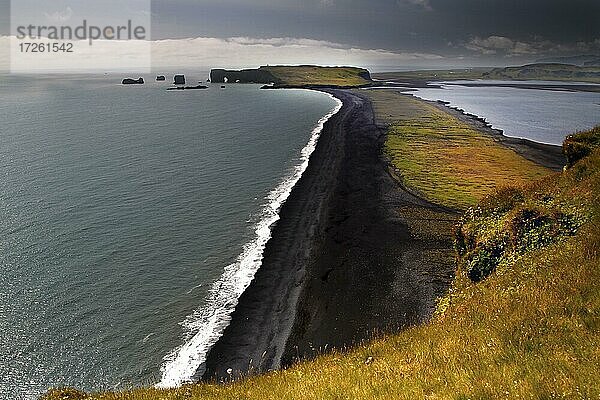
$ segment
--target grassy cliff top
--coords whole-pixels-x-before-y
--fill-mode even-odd
[[[265,69],[275,76],[283,85],[323,85],[346,86],[358,86],[371,84],[369,71],[361,68],[351,67],[329,67],[307,66],[267,66],[260,69]]]
[[[306,65],[301,66],[264,66],[257,69],[252,69],[237,71],[216,69],[211,71],[211,80],[214,82],[223,82],[225,77],[231,83],[239,81],[241,83],[259,83],[268,84],[273,83],[278,86],[289,87],[320,86],[353,87],[368,85],[372,83],[369,71],[365,69],[353,67],[325,67]]]

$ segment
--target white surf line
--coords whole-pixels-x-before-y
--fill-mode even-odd
[[[225,267],[223,274],[212,286],[205,306],[193,312],[181,324],[187,331],[185,343],[165,356],[161,369],[162,377],[156,388],[172,388],[191,382],[199,367],[205,362],[209,350],[218,340],[230,322],[232,313],[237,305],[239,298],[251,282],[262,263],[264,248],[271,236],[271,227],[280,219],[279,210],[286,200],[308,166],[310,157],[315,149],[325,123],[341,109],[343,103],[333,95],[327,94],[338,103],[330,112],[319,120],[307,144],[301,151],[301,164],[295,167],[293,173],[268,194],[269,201],[262,211],[263,217],[258,223],[255,229],[255,237],[251,242],[246,244],[236,262]]]

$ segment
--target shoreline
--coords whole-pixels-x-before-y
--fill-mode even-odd
[[[243,252],[237,257],[236,262],[226,267],[220,278],[212,285],[206,306],[194,312],[185,323],[200,327],[184,344],[174,349],[167,357],[161,367],[162,379],[155,387],[163,388],[175,387],[194,379],[203,373],[203,368],[208,352],[219,340],[227,326],[231,315],[237,307],[240,299],[262,266],[261,260],[266,247],[281,216],[280,212],[309,165],[310,157],[315,150],[326,122],[342,109],[342,102],[330,94],[327,95],[337,102],[335,106],[317,122],[306,145],[302,148],[300,157],[301,163],[295,167],[293,172],[279,183],[268,195],[269,202],[262,210],[263,216],[255,227],[255,236],[253,240],[245,244]]]
[[[342,109],[326,123],[306,170],[281,209],[280,218],[265,249],[263,263],[247,290],[243,293],[224,333],[208,354],[202,379],[206,381],[223,381],[288,366],[299,359],[312,357],[324,349],[340,348],[428,320],[434,311],[436,299],[448,289],[454,275],[454,268],[450,227],[459,215],[455,212],[430,203],[405,190],[391,175],[382,153],[385,132],[376,125],[370,101],[361,95],[343,90],[321,89],[343,101]],[[443,234],[425,236],[414,227],[425,220]],[[438,229],[442,224],[448,229]]]
[[[229,325],[207,355],[205,367],[196,377],[206,381],[225,381],[289,366],[299,360],[312,357],[332,348],[342,349],[377,335],[396,332],[400,329],[427,321],[434,311],[436,299],[450,287],[454,274],[451,227],[458,217],[457,211],[428,202],[401,185],[394,177],[382,150],[385,138],[385,127],[378,125],[369,100],[358,93],[346,90],[314,88],[339,98],[343,104],[339,112],[326,122],[307,168],[280,211],[280,217],[265,248],[263,262],[250,285],[240,298]],[[555,170],[561,170],[565,160],[560,147],[504,136],[502,132],[491,127],[481,118],[450,107],[446,104],[418,99],[440,108],[500,142],[530,160]],[[425,224],[425,234],[414,227]]]
[[[543,143],[523,138],[517,138],[506,136],[501,129],[495,128],[482,117],[469,113],[464,110],[457,107],[450,106],[450,103],[442,100],[432,101],[423,99],[409,93],[404,93],[404,95],[411,96],[419,100],[432,105],[439,109],[446,112],[460,120],[470,125],[482,133],[490,135],[498,142],[511,149],[526,159],[555,171],[561,171],[566,164],[566,159],[562,152],[562,146]]]
[[[412,97],[420,101],[431,105],[445,112],[470,125],[477,130],[492,137],[498,142],[509,148],[530,161],[548,168],[554,171],[561,171],[566,164],[566,159],[562,152],[562,146],[534,141],[529,139],[507,136],[502,129],[496,128],[492,125],[483,117],[468,112],[458,107],[452,106],[450,102],[442,100],[427,100],[413,94],[414,88],[421,87],[434,87],[434,86],[386,86],[370,88],[370,90],[396,90],[400,95]]]
[[[326,121],[320,134],[316,147],[311,155],[308,166],[292,190],[289,197],[280,209],[280,219],[273,228],[271,238],[266,245],[261,266],[256,273],[252,282],[239,299],[237,307],[231,315],[231,321],[216,344],[208,352],[204,370],[199,372],[197,378],[205,380],[226,380],[251,373],[263,372],[281,367],[280,362],[294,319],[294,314],[304,271],[311,248],[319,213],[327,199],[332,185],[333,175],[327,176],[321,172],[328,168],[335,168],[336,160],[325,156],[328,151],[332,151],[337,142],[337,137],[331,133],[332,129],[347,111],[347,104],[337,97],[342,103],[340,110]],[[300,232],[304,236],[300,241],[296,237]],[[232,374],[227,373],[228,369],[234,370]]]

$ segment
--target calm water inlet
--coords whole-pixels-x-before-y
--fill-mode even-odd
[[[477,84],[510,84],[516,82],[504,81],[465,81],[476,86],[464,86],[455,81],[451,84],[443,84],[441,89],[435,88],[418,89],[413,95],[428,100],[441,100],[449,102],[450,106],[460,108],[467,112],[484,118],[495,128],[503,130],[506,136],[524,138],[542,143],[561,145],[566,136],[577,131],[590,129],[600,123],[600,92],[580,92],[502,87],[477,86]],[[529,85],[543,84],[544,82],[526,81]],[[570,84],[559,82],[545,82],[549,84]]]

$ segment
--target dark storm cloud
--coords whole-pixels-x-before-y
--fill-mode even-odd
[[[246,1],[227,0],[213,1],[198,1],[172,0],[153,2],[155,37],[179,37],[200,36],[223,37],[241,36],[256,37],[298,37],[324,40],[369,48],[382,48],[401,51],[441,52],[445,54],[457,54],[463,52],[477,52],[476,47],[466,45],[476,38],[502,37],[520,43],[549,42],[572,47],[579,42],[592,42],[600,37],[600,0],[368,0]]]
[[[282,0],[153,0],[153,39],[206,37],[211,38],[245,37],[250,38],[301,38],[325,41],[361,49],[383,49],[395,52],[414,52],[441,55],[450,59],[467,59],[488,62],[508,59],[534,59],[543,55],[600,52],[600,0]],[[8,33],[8,0],[0,0],[0,25],[2,34]]]

